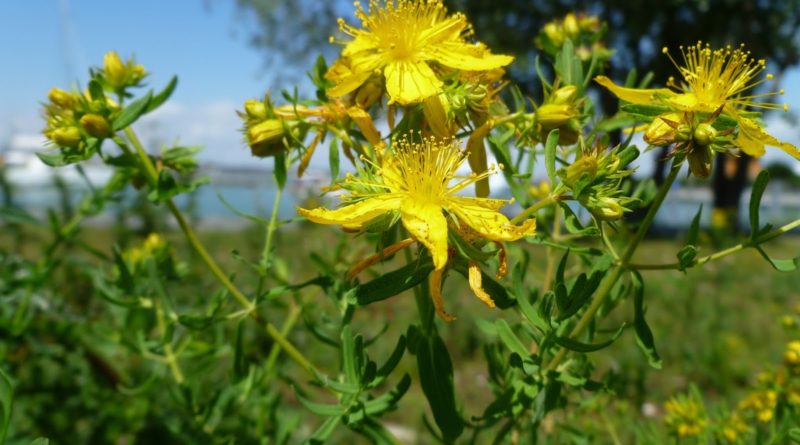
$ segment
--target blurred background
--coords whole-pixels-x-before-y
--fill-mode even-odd
[[[235,112],[246,99],[297,88],[301,96],[311,96],[311,85],[305,74],[319,53],[331,61],[341,48],[328,43],[328,37],[337,33],[336,17],[355,22],[351,0],[227,0],[108,2],[84,0],[43,0],[35,2],[1,2],[0,13],[6,22],[0,31],[0,57],[7,62],[0,72],[0,158],[5,165],[8,184],[26,192],[16,195],[21,204],[38,209],[53,204],[59,195],[52,188],[57,176],[63,185],[79,187],[83,182],[71,166],[57,170],[46,168],[32,154],[43,149],[39,108],[51,86],[67,88],[85,83],[87,67],[98,65],[106,51],[116,50],[124,57],[133,54],[149,71],[148,85],[159,89],[174,73],[180,77],[179,87],[168,104],[138,124],[150,149],[175,141],[205,147],[200,157],[213,185],[200,190],[194,199],[199,217],[222,223],[234,216],[219,200],[218,193],[239,210],[265,215],[271,207],[271,161],[252,158],[240,135],[240,122]],[[676,71],[660,49],[703,40],[715,46],[746,44],[754,57],[767,59],[768,69],[778,81],[762,85],[766,88],[783,89],[790,113],[772,112],[765,116],[771,134],[800,146],[797,113],[800,108],[800,1],[757,0],[591,1],[558,0],[545,2],[470,0],[448,0],[451,10],[463,10],[474,24],[476,35],[495,51],[517,56],[508,75],[534,98],[542,94],[533,68],[537,52],[532,42],[544,23],[572,11],[598,15],[608,23],[606,44],[617,51],[608,68],[612,78],[622,81],[634,67],[640,75],[653,71],[655,84],[661,85]],[[736,208],[755,169],[769,167],[785,185],[797,184],[800,164],[778,150],[771,150],[757,164],[745,159],[721,159],[713,180],[676,194],[658,221],[663,229],[678,229],[688,222],[700,203],[726,209],[734,223],[747,221],[743,211]],[[324,157],[315,157],[308,176],[290,187],[293,192],[282,204],[282,216],[290,216],[295,202],[317,193],[317,187],[328,182]],[[765,200],[767,216],[783,220],[800,208],[800,198],[779,184]],[[658,150],[640,158],[638,177],[659,179]],[[600,105],[611,115],[615,110],[615,99],[598,90]],[[87,172],[100,183],[108,172],[89,166]],[[709,224],[711,212],[706,212],[704,224]]]

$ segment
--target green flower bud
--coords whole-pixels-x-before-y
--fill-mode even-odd
[[[75,147],[82,141],[82,136],[79,128],[73,126],[57,128],[49,132],[48,136],[56,145],[64,147]]]
[[[563,24],[563,28],[567,36],[571,38],[577,37],[579,35],[580,31],[579,25],[576,17],[574,13],[569,13],[565,16]]]
[[[593,214],[599,218],[607,221],[620,219],[624,212],[624,208],[619,203],[617,199],[609,197],[600,197],[594,204],[592,208]]]
[[[95,114],[88,114],[81,117],[80,122],[81,125],[88,134],[96,138],[102,139],[110,137],[112,134],[111,128],[107,120],[102,116]]]
[[[556,90],[552,92],[552,93],[548,99],[548,103],[562,105],[566,104],[570,104],[574,101],[577,96],[578,90],[576,86],[572,85],[567,85]]]
[[[275,119],[269,119],[247,129],[246,133],[249,146],[250,146],[252,155],[258,157],[267,157],[274,156],[280,152],[284,147],[282,141],[284,134],[284,124],[281,120]]]
[[[695,129],[693,135],[694,141],[696,145],[703,147],[710,145],[714,140],[717,134],[717,130],[713,128],[710,124],[706,123],[700,123]]]
[[[105,54],[103,62],[103,70],[107,81],[112,87],[117,88],[124,86],[127,75],[127,70],[125,65],[115,51],[111,51]]]
[[[72,94],[54,86],[50,91],[48,95],[49,100],[54,104],[63,109],[71,109],[75,103],[75,98]]]
[[[561,46],[565,39],[561,27],[552,22],[545,24],[543,31],[544,33],[552,43],[556,46]]]
[[[693,131],[691,126],[686,124],[682,124],[678,126],[675,132],[675,141],[680,142],[687,142],[692,139]]]
[[[252,119],[266,119],[267,115],[266,105],[261,101],[252,99],[245,101],[245,111],[248,117]]]
[[[550,130],[561,126],[577,115],[576,111],[570,105],[558,104],[542,104],[535,112],[536,121],[544,130]]]
[[[593,156],[585,156],[578,159],[566,168],[566,174],[563,180],[565,184],[571,187],[575,185],[584,175],[588,175],[592,180],[596,177],[599,167],[597,158]]]

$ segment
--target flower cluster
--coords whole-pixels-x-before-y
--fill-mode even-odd
[[[765,61],[753,59],[743,47],[737,48],[712,49],[706,44],[700,42],[687,48],[681,47],[682,61],[678,62],[670,56],[667,47],[662,51],[669,56],[681,75],[682,83],[670,78],[668,84],[671,88],[648,89],[627,88],[617,85],[605,76],[598,76],[595,80],[622,100],[635,105],[646,105],[648,109],[630,107],[626,109],[651,121],[645,128],[645,140],[652,145],[674,145],[672,155],[686,157],[693,175],[704,177],[710,175],[712,154],[716,152],[726,153],[735,148],[747,154],[759,157],[765,153],[765,146],[775,146],[800,160],[800,151],[792,144],[780,141],[766,132],[747,108],[788,110],[787,105],[761,101],[782,94],[784,90],[760,94],[746,94],[752,89],[773,78],[769,73],[764,79],[756,80],[766,65]]]

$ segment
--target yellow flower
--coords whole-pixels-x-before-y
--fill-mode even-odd
[[[752,392],[743,400],[739,404],[739,409],[743,411],[747,411],[753,414],[760,423],[767,423],[772,420],[777,404],[778,395],[776,391],[772,390],[761,390]]]
[[[327,92],[331,97],[340,97],[357,89],[376,72],[383,74],[390,101],[405,104],[417,103],[428,97],[439,93],[442,83],[430,61],[452,69],[470,71],[486,71],[502,67],[511,63],[513,58],[509,56],[493,55],[479,46],[468,42],[469,24],[462,14],[447,15],[447,11],[440,0],[387,0],[383,1],[369,0],[368,12],[356,1],[356,16],[362,21],[362,28],[351,27],[340,18],[339,29],[353,39],[346,42],[342,53],[343,61],[335,63],[331,68],[337,75],[326,76],[337,84]]]
[[[681,437],[692,437],[700,435],[705,429],[708,423],[702,405],[692,398],[686,396],[680,395],[670,399],[665,405],[666,416],[664,420],[668,428]]]
[[[456,172],[466,159],[467,153],[459,148],[458,143],[452,140],[446,141],[429,138],[420,143],[413,143],[406,140],[398,142],[393,155],[387,157],[382,166],[378,168],[379,179],[350,179],[350,183],[373,191],[367,192],[351,192],[349,203],[335,210],[320,208],[310,210],[299,208],[298,213],[312,221],[321,224],[339,224],[352,229],[360,229],[376,218],[391,212],[399,211],[401,222],[411,235],[430,251],[435,269],[431,277],[431,292],[437,312],[445,321],[453,318],[444,311],[440,291],[442,273],[448,261],[448,219],[458,224],[464,224],[483,238],[495,241],[513,241],[533,234],[535,230],[535,219],[529,219],[519,226],[512,224],[499,210],[508,201],[495,199],[455,196],[458,192],[490,174],[492,170],[479,174],[471,174],[466,177],[457,177]]]
[[[740,441],[742,437],[750,432],[750,428],[736,412],[725,418],[722,424],[721,435],[728,443],[736,443]]]
[[[778,140],[764,131],[758,123],[743,113],[747,107],[766,109],[781,109],[788,111],[788,105],[758,101],[784,92],[747,95],[747,91],[773,78],[771,74],[760,80],[755,79],[765,68],[765,61],[753,59],[743,47],[712,50],[708,45],[699,42],[687,48],[681,47],[682,65],[671,57],[667,48],[662,49],[680,72],[683,82],[679,87],[671,77],[668,84],[674,88],[644,89],[627,88],[616,85],[605,76],[598,76],[595,80],[622,100],[636,104],[666,105],[675,111],[713,113],[720,109],[722,114],[737,120],[739,131],[733,144],[749,155],[760,157],[765,153],[765,145],[777,147],[800,160],[800,150],[792,144]]]

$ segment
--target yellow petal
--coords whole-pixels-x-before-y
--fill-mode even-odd
[[[468,268],[468,281],[470,287],[478,298],[492,309],[496,307],[495,303],[482,287],[482,277],[479,264],[470,260]]]
[[[372,73],[368,71],[364,72],[352,72],[349,74],[339,77],[338,82],[334,87],[328,89],[327,92],[328,96],[333,97],[341,97],[353,91],[359,87],[370,77]]]
[[[513,62],[514,58],[510,56],[502,55],[494,55],[485,50],[478,55],[472,49],[470,44],[450,41],[431,46],[425,50],[425,57],[448,67],[460,70],[469,71],[487,71],[506,66]]]
[[[412,198],[405,198],[400,205],[401,217],[404,227],[420,242],[430,251],[435,269],[439,270],[444,268],[448,259],[447,228],[447,223],[440,206],[432,203],[419,201]]]
[[[430,276],[430,285],[429,285],[432,301],[437,314],[441,318],[445,321],[454,321],[456,318],[445,311],[444,304],[441,292],[443,270],[434,270]]]
[[[491,200],[479,198],[451,197],[448,200],[447,210],[455,214],[462,221],[485,238],[496,241],[514,241],[523,237],[530,236],[535,233],[535,219],[528,219],[518,226],[511,223],[506,216],[497,211],[496,200]]]
[[[402,198],[396,194],[387,193],[385,194],[379,194],[367,199],[343,206],[335,210],[331,210],[323,208],[309,209],[297,208],[298,213],[313,222],[320,224],[340,224],[355,228],[359,227],[377,217],[387,212],[399,209]]]
[[[609,90],[620,99],[635,104],[656,104],[661,103],[657,96],[663,96],[670,97],[677,94],[671,90],[665,88],[655,89],[639,89],[622,87],[617,85],[605,76],[595,76],[595,81]]]
[[[347,109],[348,116],[353,120],[369,143],[376,147],[384,145],[383,144],[380,133],[375,126],[371,116],[364,110],[356,106],[354,106]]]
[[[740,117],[736,117],[739,124],[739,132],[734,144],[747,154],[757,157],[762,156],[765,152],[765,146],[771,146],[779,148],[795,158],[800,160],[800,150],[792,144],[780,141],[769,134],[754,121],[751,119]]]
[[[391,102],[397,102],[404,105],[421,102],[424,98],[440,93],[438,92],[442,84],[430,67],[424,62],[413,63],[407,62],[395,62],[386,66],[384,73],[386,80],[386,87]]]

